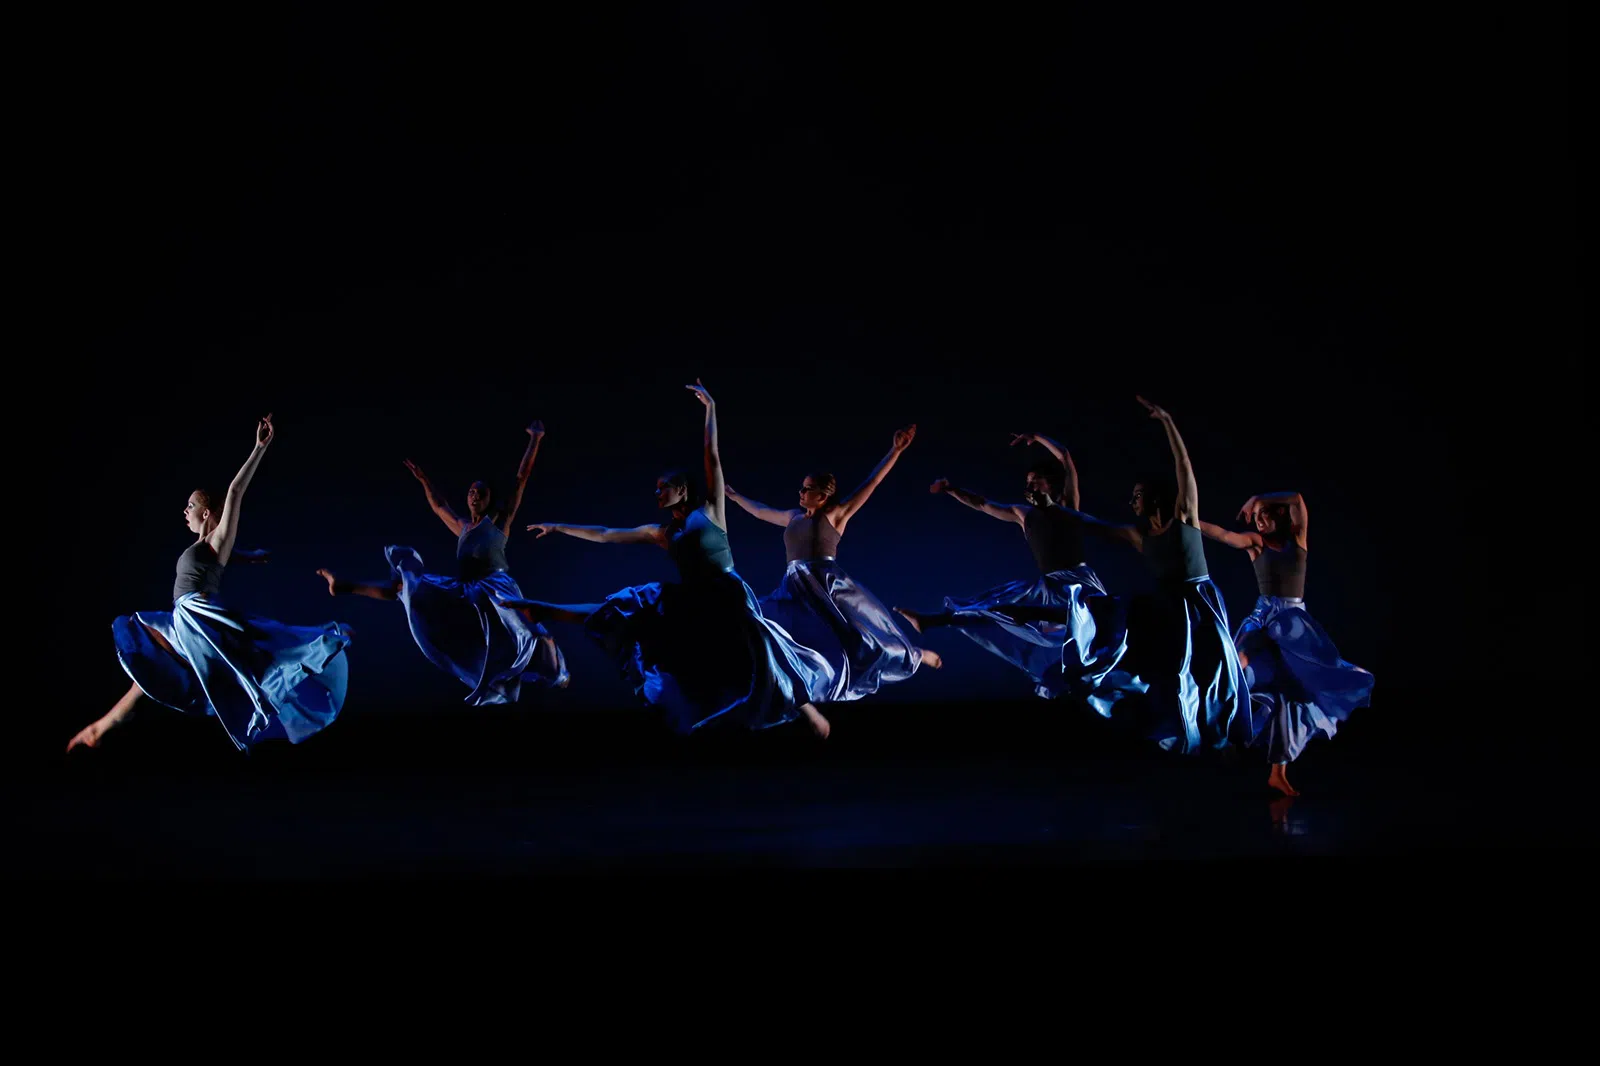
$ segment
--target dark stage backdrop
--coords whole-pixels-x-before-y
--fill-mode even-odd
[[[1087,511],[1120,519],[1139,471],[1171,468],[1161,433],[1133,401],[1139,391],[1172,410],[1194,456],[1205,517],[1225,524],[1252,492],[1300,488],[1314,516],[1308,602],[1347,654],[1396,692],[1445,677],[1505,685],[1563,639],[1518,533],[1567,512],[1579,490],[1564,477],[1582,420],[1563,10],[1467,8],[1427,18],[1381,7],[1306,14],[1270,4],[1164,10],[1108,5],[1051,15],[898,13],[702,4],[519,17],[383,5],[200,16],[118,12],[76,32],[52,101],[63,117],[42,157],[60,227],[52,247],[73,312],[41,371],[52,382],[12,474],[51,508],[72,507],[73,595],[52,597],[54,676],[73,678],[61,725],[89,720],[125,687],[109,638],[114,615],[167,606],[188,491],[226,483],[248,451],[255,417],[273,410],[280,433],[246,500],[240,544],[273,548],[272,565],[229,572],[232,601],[283,621],[353,624],[351,706],[364,713],[457,701],[466,690],[421,658],[397,605],[327,597],[315,567],[378,579],[386,543],[414,545],[432,569],[453,572],[453,542],[400,462],[416,459],[459,504],[471,478],[508,485],[533,417],[550,429],[509,552],[525,594],[564,602],[671,575],[663,552],[521,534],[527,520],[633,525],[653,519],[652,479],[668,465],[698,465],[701,408],[682,386],[701,375],[719,401],[727,478],[746,495],[787,506],[804,473],[823,467],[853,487],[911,420],[920,437],[845,537],[843,563],[888,603],[928,606],[1033,572],[1020,532],[926,491],[938,475],[1001,500],[1018,499],[1029,459],[1007,433],[1045,432],[1073,449]],[[884,702],[1024,695],[1027,680],[952,632],[930,638],[949,665],[882,692]],[[764,594],[783,572],[780,532],[729,507],[738,568]],[[561,705],[626,702],[613,668],[574,631],[557,630],[575,674]],[[1246,557],[1211,544],[1210,563],[1236,623],[1255,597]],[[1105,546],[1091,560],[1115,591],[1144,586],[1136,556]]]

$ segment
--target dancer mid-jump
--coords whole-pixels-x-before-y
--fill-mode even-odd
[[[412,548],[398,545],[384,548],[392,576],[388,582],[360,584],[342,580],[327,568],[316,571],[327,581],[330,595],[351,594],[382,600],[398,600],[403,604],[412,635],[428,661],[454,675],[471,690],[465,701],[477,705],[517,702],[524,682],[565,688],[569,678],[563,654],[543,626],[529,625],[520,613],[498,606],[498,597],[521,597],[521,591],[510,573],[504,549],[546,430],[538,420],[526,428],[528,439],[510,499],[496,511],[489,486],[482,480],[473,482],[466,493],[467,516],[457,514],[418,466],[408,459],[403,463],[422,486],[431,509],[457,538],[458,579],[423,572],[423,558]]]
[[[329,725],[340,713],[346,694],[348,630],[336,621],[313,627],[294,627],[231,610],[220,597],[224,568],[235,558],[265,562],[266,553],[235,548],[241,508],[248,487],[275,434],[270,413],[258,423],[253,450],[223,495],[201,489],[190,494],[183,513],[186,526],[197,538],[178,558],[171,612],[141,612],[114,620],[113,630],[119,661],[134,683],[110,711],[72,737],[67,749],[98,746],[107,732],[127,720],[145,696],[182,712],[216,716],[236,747],[244,751],[262,740],[278,738],[299,742]]]
[[[726,495],[753,517],[783,527],[787,566],[781,586],[761,601],[762,612],[804,645],[824,653],[836,672],[830,691],[810,694],[818,703],[857,700],[876,691],[881,685],[909,679],[922,663],[937,670],[942,664],[936,653],[917,647],[897,622],[893,613],[862,585],[853,580],[837,562],[838,545],[852,517],[858,513],[915,438],[915,424],[894,433],[891,449],[855,491],[840,499],[833,474],[822,472],[806,475],[800,488],[797,508],[779,509],[754,501],[727,486]]]
[[[679,570],[679,583],[654,583],[622,589],[600,603],[558,605],[532,600],[502,600],[526,613],[531,622],[558,620],[580,624],[614,659],[637,694],[665,712],[673,729],[687,733],[715,722],[729,722],[759,730],[804,716],[818,735],[827,736],[830,724],[812,702],[812,694],[833,689],[833,671],[821,654],[796,642],[779,626],[764,617],[756,596],[735,570],[726,530],[724,485],[714,400],[701,383],[688,387],[705,407],[704,442],[705,496],[697,495],[687,474],[673,471],[656,480],[656,505],[670,514],[669,521],[626,529],[537,522],[526,527],[541,537],[553,531],[596,543],[651,544],[666,550]]]
[[[1373,674],[1342,659],[1335,645],[1304,605],[1308,518],[1305,500],[1297,491],[1254,496],[1242,506],[1239,517],[1254,528],[1246,532],[1232,532],[1210,522],[1198,523],[1204,535],[1249,553],[1256,576],[1259,594],[1254,609],[1234,636],[1257,715],[1266,717],[1264,735],[1271,765],[1268,785],[1290,796],[1299,794],[1288,781],[1286,769],[1319,730],[1330,738],[1355,709],[1368,706],[1374,682]]]

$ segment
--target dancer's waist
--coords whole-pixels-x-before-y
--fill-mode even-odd
[[[817,563],[832,563],[837,562],[837,556],[828,555],[826,556],[813,556],[788,560],[788,565],[793,566],[798,564]]]

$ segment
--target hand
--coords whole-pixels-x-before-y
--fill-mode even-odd
[[[1037,435],[1029,433],[1014,434],[1012,436],[1011,446],[1014,446],[1019,444],[1030,445],[1037,442]]]
[[[939,494],[948,492],[950,485],[948,478],[940,478],[933,482],[929,489],[930,493]]]
[[[536,538],[542,537],[552,532],[556,532],[558,528],[558,524],[550,523],[531,523],[526,526],[526,531],[532,532],[536,532]]]
[[[1149,411],[1152,419],[1159,420],[1165,422],[1171,421],[1171,416],[1162,408],[1148,401],[1141,396],[1136,396],[1137,401]]]
[[[1254,524],[1256,513],[1262,510],[1264,506],[1261,502],[1259,496],[1252,496],[1240,509],[1238,518],[1247,524]]]
[[[418,481],[426,484],[428,479],[425,474],[413,461],[407,459],[402,461],[407,468]]]
[[[708,391],[703,385],[701,379],[697,378],[696,384],[685,387],[695,393],[697,397],[703,404],[709,408],[714,406],[714,401]]]
[[[536,441],[542,439],[546,431],[542,421],[535,420],[527,427],[526,431],[532,439]]]
[[[274,436],[274,428],[272,422],[272,414],[268,413],[263,419],[259,420],[256,429],[256,446],[263,447],[270,444]]]
[[[897,454],[907,449],[914,440],[917,429],[917,424],[912,424],[895,432],[893,438],[893,449]]]

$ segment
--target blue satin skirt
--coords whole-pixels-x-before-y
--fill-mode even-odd
[[[945,610],[956,616],[951,625],[985,649],[1023,670],[1033,681],[1040,697],[1078,696],[1094,700],[1115,674],[1128,646],[1123,604],[1109,596],[1093,568],[1085,566],[1051,572],[1031,581],[1017,581],[992,589],[971,600],[944,599]],[[1059,611],[1060,621],[1018,621],[1002,612],[1008,606],[1044,607]]]
[[[296,744],[333,723],[346,699],[348,665],[345,650],[352,637],[340,622],[300,628],[241,614],[192,592],[179,598],[170,612],[142,612],[115,619],[112,629],[120,664],[149,698],[184,713],[216,716],[237,748],[244,751],[262,740],[285,739]],[[171,653],[152,637],[146,626],[160,634],[172,648]]]
[[[1249,691],[1230,632],[1224,599],[1209,577],[1164,583],[1156,595],[1132,597],[1129,613],[1129,653],[1123,664],[1146,687],[1145,699],[1130,702],[1130,711],[1137,706],[1138,728],[1165,749],[1191,754],[1205,747],[1220,749],[1232,744],[1245,746],[1254,741],[1260,724],[1253,717]]]
[[[522,683],[562,687],[570,677],[563,654],[545,627],[531,623],[519,612],[498,606],[495,597],[522,598],[520,588],[507,572],[498,571],[471,582],[422,572],[422,557],[412,548],[392,545],[384,550],[416,643],[430,663],[452,674],[471,689],[465,701],[473,705],[508,704],[520,699]]]
[[[1282,763],[1294,761],[1318,730],[1332,738],[1339,722],[1346,720],[1355,709],[1368,706],[1375,679],[1371,673],[1342,659],[1335,645],[1299,599],[1261,596],[1234,638],[1238,652],[1249,661],[1245,671],[1257,717],[1267,720],[1260,739],[1265,742],[1271,762]]]
[[[625,588],[609,596],[584,624],[587,632],[617,663],[623,676],[641,698],[662,710],[671,729],[684,735],[717,722],[762,730],[800,717],[799,706],[834,688],[834,671],[822,654],[797,642],[782,627],[765,617],[753,591],[735,571],[686,583],[655,583]]]
[[[851,578],[833,558],[790,561],[781,585],[761,602],[762,613],[802,645],[822,653],[833,669],[832,685],[826,691],[809,693],[813,703],[853,701],[874,693],[881,685],[902,681],[912,676],[921,663],[921,651],[896,621],[896,616],[871,592]]]

